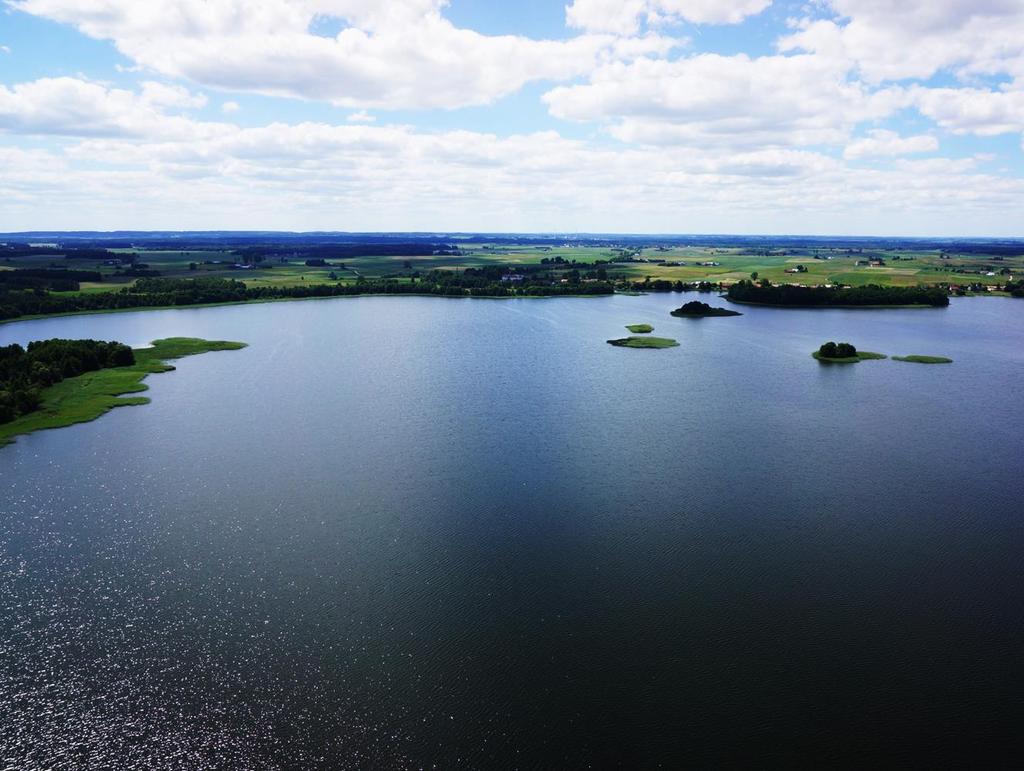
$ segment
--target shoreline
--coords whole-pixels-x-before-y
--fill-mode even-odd
[[[149,375],[172,371],[176,368],[167,361],[214,351],[237,350],[247,347],[247,343],[179,337],[154,340],[149,345],[133,348],[136,360],[134,364],[118,367],[108,367],[65,379],[46,388],[41,392],[42,402],[39,408],[0,425],[0,448],[14,442],[18,436],[94,421],[117,407],[145,405],[151,401],[148,397],[133,395],[149,390],[144,381]]]
[[[0,326],[52,318],[169,310],[182,310],[263,304],[379,297],[423,297],[450,300],[484,300],[493,301],[516,300],[549,300],[563,298],[591,299],[616,296],[635,296],[691,294],[707,294],[695,292],[637,292],[617,291],[610,294],[519,295],[513,296],[454,296],[429,293],[373,293],[302,297],[273,298],[180,305],[147,306],[62,312],[51,314],[32,314],[9,319],[0,320]],[[942,310],[950,306],[910,305],[783,305],[735,300],[723,295],[715,296],[730,303],[753,307],[825,310],[829,309],[848,310],[904,309],[911,310],[931,309]],[[971,294],[966,297],[994,297],[1013,298],[1004,293]],[[959,299],[963,297],[951,297],[950,300]]]
[[[146,306],[61,312],[52,314],[32,314],[9,319],[0,320],[0,326],[21,322],[53,318],[107,314],[170,310],[187,310],[191,309],[309,301],[314,300],[339,300],[374,297],[430,297],[449,300],[514,300],[518,299],[541,300],[564,298],[597,298],[614,296],[618,292],[609,294],[518,295],[514,296],[455,296],[427,293],[380,293],[348,294],[302,297],[273,298],[180,305]]]
[[[753,307],[763,307],[789,309],[810,309],[814,310],[825,309],[857,310],[888,309],[906,309],[910,310],[929,309],[942,310],[950,306],[936,306],[924,304],[900,305],[807,305],[785,304],[763,303],[737,300],[729,298],[725,295],[719,296],[728,302]]]

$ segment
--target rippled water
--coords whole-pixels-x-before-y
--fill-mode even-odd
[[[250,348],[183,359],[176,372],[150,377],[152,405],[115,411],[93,423],[22,437],[0,456],[0,767],[560,767],[793,761],[1015,758],[1024,673],[1021,377],[1024,373],[1024,301],[960,298],[945,310],[859,311],[748,309],[742,318],[671,319],[680,295],[509,301],[370,298],[60,318],[0,326],[0,344],[59,336],[116,339],[136,344],[171,334],[245,340]],[[872,361],[844,367],[817,364],[807,354],[825,339],[848,340],[867,350],[952,356],[950,367]],[[653,351],[612,348],[603,342],[633,322],[650,322],[682,347]]]

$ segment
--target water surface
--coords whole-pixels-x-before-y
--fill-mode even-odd
[[[652,296],[499,301],[382,297],[57,318],[0,326],[0,345],[58,336],[115,339],[134,344],[173,335],[248,341],[250,348],[181,359],[175,372],[149,377],[151,405],[116,410],[92,423],[22,437],[0,453],[0,757],[14,767],[563,767],[748,762],[1015,757],[1024,679],[1024,582],[1019,382],[1024,374],[1024,302],[998,298],[956,298],[949,309],[849,311],[745,308],[743,317],[694,320],[667,315],[688,296]],[[828,338],[891,354],[936,354],[956,359],[946,367],[873,360],[850,366],[819,365],[808,354]],[[668,350],[628,350],[603,343],[641,321],[682,344]]]

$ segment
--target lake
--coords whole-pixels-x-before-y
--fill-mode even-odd
[[[0,326],[0,345],[54,337],[114,339],[136,345],[167,335],[240,340],[249,348],[181,359],[175,372],[148,377],[152,405],[116,410],[92,423],[25,436],[0,452],[0,766],[17,767],[557,768],[849,762],[950,763],[1018,756],[1024,670],[1024,503],[1021,385],[1024,374],[1024,300],[956,298],[948,309],[847,311],[744,308],[741,318],[677,319],[667,313],[692,296],[656,295],[501,301],[379,297],[56,318]],[[809,354],[828,339],[875,352],[950,356],[952,366],[869,361],[853,365],[820,365]],[[681,343],[677,349],[633,351],[605,344],[641,321]]]

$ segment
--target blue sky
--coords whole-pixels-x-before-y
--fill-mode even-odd
[[[475,0],[269,0],[0,0],[0,230],[137,228],[690,232],[916,235],[1024,235],[1020,214],[1024,191],[1024,2],[1013,0],[816,0],[807,3],[754,0],[526,0],[514,3]]]

